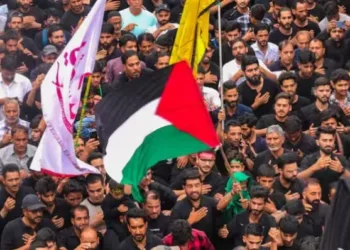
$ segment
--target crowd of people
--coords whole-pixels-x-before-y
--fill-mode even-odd
[[[0,8],[0,163],[0,220],[1,250],[138,250],[163,249],[199,250],[257,250],[261,249],[282,250],[319,250],[331,205],[335,197],[339,180],[350,177],[349,159],[350,153],[350,0],[221,0],[222,19],[218,21],[218,5],[210,6],[210,40],[195,77],[217,134],[223,144],[220,148],[159,162],[148,171],[138,186],[144,198],[144,202],[136,202],[127,186],[110,179],[104,167],[103,154],[95,127],[95,106],[102,99],[136,79],[168,66],[184,6],[188,0],[107,0],[90,90],[84,83],[81,110],[76,117],[75,132],[79,131],[75,141],[76,156],[99,170],[101,174],[91,174],[68,178],[49,175],[31,170],[30,166],[45,128],[42,116],[41,93],[40,89],[46,74],[88,14],[96,0],[2,0]],[[222,77],[220,73],[220,44],[222,49]],[[87,104],[83,105],[85,91],[88,95]]]

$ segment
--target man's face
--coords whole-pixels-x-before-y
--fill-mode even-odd
[[[128,221],[128,229],[135,242],[141,242],[145,239],[148,225],[147,221],[146,223],[142,218],[129,218]]]
[[[310,44],[309,48],[311,52],[313,52],[315,54],[316,60],[322,59],[324,57],[325,53],[325,49],[320,41],[311,41]]]
[[[266,47],[268,44],[269,34],[267,30],[262,30],[258,31],[258,32],[255,37],[256,37],[256,40],[258,44],[262,47]]]
[[[328,85],[323,85],[321,86],[317,86],[319,87],[315,88],[314,93],[318,101],[319,101],[323,104],[324,104],[328,103],[331,93],[331,87]]]
[[[50,207],[54,206],[55,202],[56,195],[55,192],[49,191],[51,192],[48,192],[44,194],[40,195],[40,198],[43,203],[48,207]]]
[[[56,60],[58,56],[57,54],[53,53],[51,54],[50,54],[46,56],[42,56],[43,62],[49,64],[53,64]]]
[[[345,35],[345,31],[343,29],[339,28],[333,28],[330,32],[330,36],[333,41],[338,42],[339,42],[343,40]]]
[[[101,181],[96,181],[98,182],[88,184],[87,187],[87,191],[89,198],[90,201],[94,203],[101,204],[104,198],[104,187]]]
[[[143,0],[127,0],[127,2],[130,8],[135,9],[141,9],[143,6]]]
[[[36,129],[32,129],[31,132],[31,137],[33,141],[39,141],[41,138],[42,133],[40,129],[38,128],[34,128]]]
[[[103,160],[102,158],[98,158],[93,160],[89,163],[93,166],[99,170],[103,176],[106,176],[106,171],[104,165]]]
[[[141,45],[139,47],[141,54],[143,54],[145,56],[149,55],[153,50],[154,46],[154,43],[150,41],[143,40],[141,43]]]
[[[301,22],[305,22],[308,16],[308,12],[307,5],[306,3],[297,3],[296,8],[295,10],[292,10],[294,15],[295,15],[296,19],[300,21]]]
[[[125,64],[124,67],[125,72],[127,76],[131,79],[135,79],[139,77],[140,77],[141,71],[141,64],[139,59],[138,56],[134,55],[136,56],[132,56],[127,59]]]
[[[92,86],[96,88],[99,87],[100,84],[102,79],[102,75],[101,72],[94,72],[91,77],[92,79]]]
[[[16,40],[10,39],[12,40],[8,40],[5,44],[5,48],[6,50],[9,54],[13,54],[17,52],[18,50],[18,41]]]
[[[321,186],[318,184],[309,184],[307,188],[305,188],[303,192],[303,196],[307,203],[314,206],[314,205],[316,206],[320,204],[321,197],[322,191]]]
[[[337,82],[333,84],[334,89],[337,95],[344,97],[346,97],[349,89],[349,82],[345,80],[341,80],[337,81]]]
[[[288,94],[292,97],[294,97],[296,93],[297,88],[297,84],[294,79],[287,79],[286,81],[285,79],[281,85],[281,87],[282,91]]]
[[[42,221],[43,217],[43,209],[33,210],[29,211],[31,210],[24,209],[23,211],[24,215],[28,220],[29,221],[34,224],[38,224]]]
[[[119,32],[121,29],[122,20],[120,16],[113,16],[115,17],[111,17],[108,21],[108,23],[112,24],[114,28],[115,33],[116,32]]]
[[[28,134],[22,131],[17,131],[12,137],[14,146],[14,150],[18,153],[17,154],[25,153],[27,151],[28,139]]]
[[[240,33],[238,29],[232,31],[226,32],[226,39],[229,43],[230,42],[237,38],[241,36],[241,31]]]
[[[297,163],[292,163],[284,165],[283,169],[280,170],[280,173],[283,179],[289,182],[293,182],[297,179],[298,169]]]
[[[86,250],[97,250],[99,245],[99,238],[97,233],[93,231],[90,231],[86,232],[85,230],[85,232],[81,234],[80,239],[80,244],[81,244],[85,243],[90,245],[90,247]]]
[[[136,52],[137,52],[137,43],[134,41],[128,41],[123,48],[122,46],[121,49],[121,50],[123,53],[128,50],[132,50]]]
[[[224,95],[224,99],[227,105],[231,108],[235,108],[237,105],[239,96],[237,88],[232,88],[234,89],[229,89],[225,91]]]
[[[201,196],[202,182],[198,179],[189,179],[187,180],[186,180],[184,185],[183,188],[184,189],[186,194],[189,199],[193,201],[197,201],[199,200]]]
[[[247,8],[249,4],[250,0],[235,0],[237,6],[238,6],[243,9]]]
[[[287,136],[288,141],[294,144],[295,144],[300,141],[302,133],[301,131],[296,131],[298,132],[290,133],[286,133],[286,138]]]
[[[296,239],[297,235],[297,233],[293,234],[289,234],[282,232],[281,231],[281,236],[283,243],[284,246],[289,247],[293,246],[294,240]]]
[[[196,78],[197,83],[201,89],[204,85],[205,83],[205,75],[201,73],[197,73]]]
[[[272,190],[271,189],[274,183],[274,177],[258,176],[257,179],[258,183],[262,186],[268,189],[268,190]]]
[[[209,174],[212,170],[215,164],[215,156],[211,154],[201,153],[202,154],[198,154],[196,162],[196,164],[200,172],[204,174]]]
[[[292,45],[291,44],[287,44],[280,52],[280,59],[283,64],[287,65],[291,65],[293,63],[295,52],[294,54],[294,49]]]
[[[273,7],[273,13],[275,16],[276,18],[278,15],[278,14],[282,8],[283,7],[276,4],[274,4]]]
[[[57,48],[62,49],[64,47],[65,43],[65,39],[63,30],[59,30],[57,31],[52,33],[52,36],[50,37],[49,38],[50,43],[56,46]]]
[[[246,245],[246,249],[249,250],[259,250],[261,246],[263,240],[263,236],[249,235],[244,235],[243,237],[243,241]]]
[[[274,106],[275,114],[280,118],[286,118],[291,110],[291,106],[290,103],[288,99],[281,98],[277,100]]]
[[[112,46],[113,38],[114,40],[113,34],[105,33],[101,33],[100,35],[99,42],[102,48],[106,50],[110,48]]]
[[[279,133],[275,132],[274,132],[266,135],[266,142],[268,147],[270,151],[274,152],[280,150],[282,147],[283,142],[284,144],[284,138]]]
[[[157,20],[160,25],[162,26],[168,23],[169,23],[170,17],[170,12],[165,10],[161,10],[163,11],[158,12],[156,15]]]
[[[212,48],[208,47],[207,46],[206,51],[203,57],[202,62],[202,63],[206,64],[210,64],[210,61],[212,57],[214,50]]]
[[[3,183],[6,188],[11,192],[13,193],[17,193],[19,189],[21,180],[19,172],[7,172],[5,176],[4,175]]]
[[[298,65],[300,72],[301,76],[305,79],[308,79],[312,77],[314,69],[314,64],[310,62],[305,64],[298,63]]]
[[[60,18],[58,17],[50,16],[44,21],[46,26],[47,26],[54,24],[59,24],[60,22]]]
[[[236,147],[239,147],[241,142],[242,134],[242,130],[240,126],[230,126],[227,132],[224,136],[227,141],[232,144]]]
[[[261,82],[261,72],[258,64],[252,64],[247,66],[244,72],[246,78],[249,83],[255,86],[258,86]]]
[[[77,13],[81,13],[84,9],[83,0],[70,0],[70,8],[73,12]]]
[[[249,205],[250,211],[253,215],[257,216],[261,214],[263,212],[265,204],[264,198],[253,198],[249,201]]]
[[[18,2],[20,6],[20,8],[24,9],[25,10],[29,10],[30,8],[31,2],[33,1],[29,0],[19,0]]]
[[[248,139],[250,138],[252,133],[254,129],[254,127],[251,128],[247,125],[249,124],[245,124],[241,125],[241,130],[243,139]]]
[[[67,195],[65,196],[64,197],[67,202],[71,207],[75,207],[79,205],[82,201],[83,200],[83,196],[81,192],[72,192]]]
[[[280,13],[280,17],[278,18],[278,22],[281,27],[287,30],[291,29],[293,21],[293,16],[291,12],[292,11],[284,11]]]
[[[237,42],[232,45],[232,53],[235,58],[239,61],[242,61],[243,56],[247,54],[248,52],[248,48],[246,47],[245,46],[242,42]]]
[[[324,154],[329,155],[333,152],[335,144],[335,136],[334,136],[330,134],[321,133],[319,138],[316,142],[320,149]]]
[[[311,39],[310,35],[302,34],[300,34],[296,40],[297,40],[297,47],[300,49],[308,49],[309,47],[309,46]]]
[[[144,211],[145,209],[146,213],[150,219],[157,219],[161,213],[161,204],[159,199],[155,200],[156,199],[147,199],[144,206]]]
[[[10,124],[14,124],[18,121],[19,115],[19,106],[17,104],[13,103],[9,103],[5,105],[4,104],[3,110],[5,117],[6,122]]]
[[[19,31],[22,29],[23,25],[23,21],[21,17],[12,17],[10,22],[8,24],[9,28],[14,30]]]
[[[166,67],[169,66],[170,57],[168,56],[161,56],[163,57],[158,57],[158,59],[155,65],[155,66],[158,70]]]
[[[71,220],[71,222],[75,229],[76,229],[81,232],[83,229],[89,226],[89,216],[87,211],[83,210],[76,210],[75,209],[74,216]]]
[[[331,118],[327,120],[322,122],[321,125],[322,126],[326,127],[330,127],[334,129],[336,129],[337,125],[337,123],[336,119],[332,117],[333,118]]]

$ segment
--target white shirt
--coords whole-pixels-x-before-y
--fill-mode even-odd
[[[234,59],[224,65],[223,68],[223,82],[225,82],[229,80],[241,69],[241,65],[237,63],[236,59]],[[271,72],[267,67],[262,60],[258,59],[259,65],[260,66],[266,70],[266,71]],[[236,82],[236,84],[237,86],[246,80],[245,77],[240,77]]]
[[[203,96],[206,104],[209,111],[212,111],[220,107],[221,106],[221,102],[219,94],[215,89],[208,87],[204,87],[203,85],[202,90]]]
[[[152,34],[160,28],[160,26],[158,22],[157,24],[150,27],[146,30],[147,33],[151,33]],[[160,33],[159,32],[159,36],[158,37],[167,33],[170,30],[167,30],[163,31]],[[175,29],[179,27],[179,24],[175,23],[170,23],[175,27],[172,29]]]
[[[2,139],[5,133],[9,131],[10,132],[11,132],[11,128],[7,125],[5,119],[4,119],[0,121],[0,140]],[[18,119],[17,125],[21,125],[29,129],[29,127],[30,123],[24,120],[20,119]]]
[[[327,17],[326,17],[319,22],[319,27],[321,31],[322,31],[326,30],[328,25],[329,21]],[[338,20],[339,22],[350,21],[350,17],[349,16],[345,14],[339,13],[339,20]]]
[[[256,41],[255,43],[251,45],[251,47],[254,51],[257,58],[264,62],[266,61],[273,62],[277,61],[279,58],[279,50],[278,46],[272,43],[268,42],[266,53],[264,54],[261,50]]]

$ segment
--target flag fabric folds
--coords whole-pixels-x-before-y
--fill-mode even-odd
[[[194,73],[196,74],[198,65],[202,59],[209,42],[209,17],[210,19],[209,7],[212,6],[215,1],[213,0],[192,0],[190,1],[186,1],[184,7],[182,16],[180,22],[172,52],[170,62],[172,64],[183,60],[187,61],[192,68]]]
[[[99,173],[95,168],[81,161],[76,158],[73,140],[73,124],[79,107],[82,87],[85,77],[91,74],[94,67],[98,43],[102,25],[105,5],[105,0],[98,0],[94,5],[90,12],[60,55],[48,72],[41,87],[42,98],[43,116],[47,126],[40,143],[36,154],[31,165],[31,169],[55,175],[68,176],[74,176],[89,173]]]
[[[124,85],[115,92],[108,95],[96,106],[96,123],[99,136],[103,146],[106,150],[106,155],[104,159],[104,164],[107,172],[111,178],[119,182],[132,185],[132,194],[136,200],[141,201],[142,197],[138,189],[138,185],[149,169],[159,161],[209,149],[218,146],[219,142],[215,130],[205,106],[202,95],[194,78],[191,70],[186,62],[180,62]]]

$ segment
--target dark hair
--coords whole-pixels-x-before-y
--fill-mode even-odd
[[[287,47],[288,45],[292,46],[293,50],[294,48],[294,46],[292,42],[288,40],[285,40],[281,41],[278,45],[280,53],[285,47]]]
[[[6,178],[6,174],[9,173],[18,172],[19,174],[20,170],[18,166],[18,165],[11,163],[8,164],[5,164],[2,169],[2,175],[5,179]]]
[[[316,134],[316,138],[319,139],[321,134],[329,134],[333,136],[335,136],[336,132],[336,130],[330,127],[325,127],[319,126],[321,127],[318,127]]]
[[[35,239],[31,244],[29,250],[37,250],[39,248],[46,248],[48,247],[46,242],[44,241]]]
[[[314,39],[311,39],[310,43],[313,42],[318,42],[323,46],[321,47],[325,48],[324,42],[321,40],[317,38],[312,38]]]
[[[289,134],[295,133],[302,130],[302,123],[300,119],[297,116],[293,115],[291,116],[289,116],[285,122],[284,127],[285,132]]]
[[[114,32],[114,26],[112,24],[108,23],[103,23],[102,26],[101,30],[101,34],[103,33],[112,34],[113,36]]]
[[[259,24],[254,27],[254,31],[255,35],[257,35],[259,31],[267,31],[269,34],[270,30],[269,26],[263,23],[261,23]]]
[[[244,158],[243,154],[236,150],[232,150],[227,153],[227,159],[230,163],[232,160],[236,160],[242,163],[243,165],[245,161],[245,156]]]
[[[130,33],[129,35],[129,33],[124,35],[120,38],[119,43],[120,47],[122,47],[127,46],[125,45],[129,42],[133,42],[137,43],[137,39],[134,35]]]
[[[197,74],[200,74],[205,75],[206,73],[205,68],[204,70],[204,66],[203,68],[200,64],[197,69]]]
[[[15,17],[20,18],[23,22],[23,14],[21,12],[14,10],[16,11],[13,11],[9,13],[7,23],[11,22],[13,17],[14,19]]]
[[[256,56],[246,55],[244,55],[241,64],[242,71],[245,71],[247,67],[248,66],[253,64],[257,64],[259,67],[259,62]]]
[[[245,124],[248,124],[246,125],[250,128],[255,127],[258,121],[257,117],[253,114],[247,112],[242,115],[238,117],[238,121],[241,127],[242,126]]]
[[[223,83],[223,93],[225,94],[228,90],[237,89],[238,92],[238,90],[237,86],[234,81],[230,80],[229,80]]]
[[[149,190],[151,191],[146,192],[144,196],[145,197],[145,201],[146,203],[148,199],[151,200],[160,200],[160,195],[157,191],[153,190]]]
[[[233,45],[239,42],[242,43],[247,49],[248,45],[246,41],[244,41],[241,37],[237,37],[239,38],[236,38],[230,42],[230,45],[232,49]]]
[[[5,45],[8,41],[13,40],[19,41],[20,39],[20,33],[19,35],[18,31],[11,29],[9,29],[9,30],[5,32],[5,35],[4,33],[2,40],[4,41]]]
[[[78,211],[86,211],[86,212],[89,217],[89,212],[88,208],[84,205],[78,204],[80,205],[78,205],[74,207],[70,210],[70,214],[71,218],[73,218],[74,220],[75,216],[75,212]]]
[[[273,5],[276,5],[281,7],[285,7],[287,4],[286,0],[272,0]]]
[[[109,187],[112,191],[113,190],[117,189],[124,190],[124,185],[119,183],[112,179],[110,180],[109,181]]]
[[[48,193],[48,192],[52,192],[56,193],[57,185],[54,180],[53,180],[51,176],[45,176],[41,178],[36,182],[35,188],[36,192],[40,194],[40,195],[44,195]]]
[[[5,56],[1,61],[1,68],[12,72],[15,72],[17,68],[17,58],[14,56]]]
[[[320,187],[320,183],[318,179],[314,178],[308,178],[304,183],[304,190],[308,188],[309,186],[314,185],[319,185]]]
[[[298,161],[298,156],[296,152],[286,152],[288,153],[284,153],[279,157],[277,159],[277,164],[278,168],[283,169],[285,165],[295,163],[299,162]]]
[[[92,161],[98,159],[103,159],[103,154],[102,154],[98,152],[92,152],[89,156],[87,160],[87,163],[90,164],[91,164]]]
[[[49,26],[48,27],[48,37],[52,37],[53,33],[57,32],[58,31],[62,30],[63,33],[64,31],[63,27],[59,24],[53,24]]]
[[[292,9],[296,9],[298,4],[306,4],[306,1],[304,0],[295,0],[292,4]]]
[[[121,58],[123,65],[125,65],[128,59],[133,56],[137,56],[138,58],[138,55],[136,51],[132,50],[126,50],[128,51],[124,51],[126,52],[122,54]]]
[[[329,193],[332,189],[336,189],[337,190],[339,182],[340,181],[333,181],[335,182],[331,182],[329,185]]]
[[[188,169],[188,171],[187,169],[185,173],[184,171],[183,185],[186,185],[187,180],[194,180],[199,179],[201,183],[202,182],[198,171],[197,169]]]
[[[284,99],[288,100],[288,101],[291,106],[292,102],[291,96],[287,93],[284,92],[280,92],[282,93],[277,94],[275,98],[275,103],[280,99]]]
[[[143,33],[139,35],[137,41],[138,39],[138,45],[141,46],[142,42],[145,41],[151,42],[154,43],[155,41],[155,39],[153,35],[149,33]]]
[[[62,192],[63,195],[66,196],[70,194],[71,193],[83,193],[83,188],[80,183],[76,180],[74,179],[70,179],[64,186]]]
[[[281,16],[281,13],[284,12],[289,11],[292,15],[292,10],[290,8],[286,7],[282,7],[280,11],[278,13],[278,18],[282,17]]]
[[[330,83],[329,79],[323,76],[320,76],[322,77],[318,77],[315,81],[314,84],[314,88],[321,87],[319,86],[324,86],[326,85],[331,86]]]
[[[159,58],[166,57],[166,56],[170,57],[170,56],[169,52],[165,51],[159,51],[161,52],[157,52],[155,55],[155,62],[157,62]]]
[[[225,30],[226,32],[230,32],[236,30],[238,30],[240,33],[242,30],[240,24],[236,21],[230,20],[232,21],[228,21],[225,26]]]
[[[139,208],[133,208],[129,210],[128,211],[126,214],[126,220],[129,225],[130,221],[128,220],[133,219],[139,218],[143,219],[144,222],[147,222],[147,216],[144,210]]]
[[[307,49],[304,49],[300,50],[298,58],[298,62],[301,64],[305,64],[310,63],[314,64],[316,60],[315,55],[314,53]]]
[[[302,200],[298,199],[297,200],[293,200],[287,201],[286,205],[285,206],[285,210],[287,213],[288,214],[294,216],[300,215],[305,213],[305,209]]]
[[[221,27],[224,32],[227,21],[228,23],[227,19],[223,18],[222,18],[220,23],[219,20],[216,20],[214,24],[214,29],[215,31],[219,30],[219,26],[221,23]]]
[[[231,126],[232,127],[239,127],[241,126],[237,120],[230,120],[226,122],[225,125],[224,129],[224,133],[228,133],[228,132]]]
[[[103,71],[104,65],[99,61],[95,61],[95,63],[94,68],[92,73],[102,73]]]
[[[298,221],[295,216],[289,215],[287,215],[281,219],[279,223],[279,227],[281,231],[282,232],[286,234],[291,234],[293,235],[297,233],[298,231],[299,225]]]
[[[185,244],[192,239],[192,232],[191,225],[186,221],[188,220],[179,219],[177,220],[175,220],[171,225],[171,232],[173,239],[173,244],[176,245],[183,245]]]
[[[263,236],[263,229],[262,225],[261,225],[257,223],[251,223],[247,224],[244,228],[244,235],[246,235]]]
[[[326,16],[329,21],[333,18],[339,14],[339,12],[338,5],[336,1],[326,1],[328,2],[324,4],[324,11]]]
[[[99,182],[101,182],[102,186],[104,183],[102,175],[98,174],[88,174],[86,177],[86,185],[93,184]]]
[[[20,124],[16,125],[13,128],[12,126],[11,132],[11,136],[13,136],[18,132],[22,132],[26,134],[27,135],[29,134],[28,129],[28,128],[22,125],[18,125]]]
[[[294,80],[295,83],[297,83],[297,77],[295,73],[294,72],[286,71],[288,72],[283,72],[278,78],[278,83],[281,87],[283,85],[284,81],[289,80]]]
[[[275,171],[273,167],[267,164],[263,164],[259,166],[257,172],[257,177],[275,177],[276,175]]]
[[[335,84],[340,81],[350,81],[350,77],[348,72],[344,69],[340,68],[332,72],[331,77],[332,78],[330,78],[333,83],[334,84]]]
[[[346,62],[344,68],[345,70],[350,71],[350,60]]]
[[[45,20],[51,17],[58,18],[62,19],[61,18],[63,15],[63,13],[59,10],[55,8],[49,8],[44,10],[44,20]]]
[[[252,17],[259,21],[262,21],[266,13],[266,9],[263,4],[254,4],[251,8],[251,17]]]
[[[41,240],[47,242],[57,242],[57,240],[56,233],[50,228],[46,227],[41,229],[37,232],[36,238],[37,240]]]
[[[30,129],[37,129],[39,127],[42,117],[42,116],[43,115],[39,114],[37,115],[31,120],[30,125]]]
[[[251,188],[250,193],[251,199],[258,198],[263,198],[265,202],[268,200],[269,192],[270,191],[266,188],[262,186],[258,185],[255,185]]]
[[[332,118],[333,118],[337,121],[339,121],[340,117],[340,115],[335,110],[331,109],[328,109],[321,111],[319,115],[320,119],[320,123],[324,122]]]
[[[319,250],[320,241],[319,238],[317,238],[313,236],[304,236],[300,241],[299,246],[300,244],[299,250]]]

